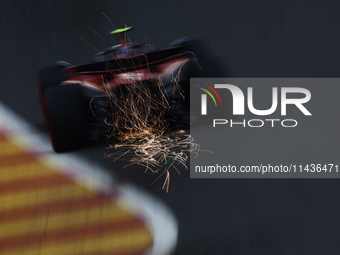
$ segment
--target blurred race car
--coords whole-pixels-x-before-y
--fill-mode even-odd
[[[190,115],[190,104],[189,97],[190,77],[222,77],[226,75],[226,70],[222,59],[213,56],[206,42],[202,40],[187,41],[183,38],[175,40],[166,49],[155,49],[147,43],[141,43],[135,44],[126,39],[126,34],[123,35],[118,44],[96,53],[92,62],[82,65],[73,66],[66,62],[60,61],[53,66],[41,69],[38,73],[40,100],[45,120],[53,145],[53,149],[57,152],[67,151],[87,144],[89,140],[101,140],[104,132],[108,127],[106,119],[115,111],[114,107],[108,99],[113,95],[117,96],[126,93],[127,84],[148,84],[152,91],[158,91],[160,97],[165,95],[156,88],[161,84],[162,88],[166,93],[168,102],[172,102],[177,107],[169,107],[169,114],[180,121],[182,117]],[[126,28],[114,30],[109,34],[120,36],[133,28],[127,26]]]

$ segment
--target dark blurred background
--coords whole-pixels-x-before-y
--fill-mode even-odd
[[[41,127],[43,120],[38,101],[36,75],[39,69],[50,65],[59,60],[69,61],[73,64],[80,64],[89,61],[95,52],[113,44],[112,39],[105,35],[115,27],[132,26],[138,28],[128,35],[133,42],[146,41],[157,47],[164,47],[177,38],[185,36],[192,39],[201,38],[208,39],[216,54],[224,57],[234,77],[339,77],[340,38],[339,25],[340,2],[328,0],[292,1],[249,0],[231,1],[133,1],[75,0],[65,1],[17,0],[19,1],[0,1],[0,100],[34,125]],[[132,181],[164,200],[175,213],[179,223],[179,239],[175,254],[338,254],[340,250],[338,240],[340,236],[339,204],[340,180],[295,180],[291,179],[233,180],[224,179],[208,180],[189,179],[189,171],[182,168],[180,177],[176,172],[172,173],[169,194],[160,191],[161,181],[149,186],[155,176],[144,174],[143,168],[133,167],[123,169],[123,163],[104,158],[105,145],[79,150],[81,154],[91,158],[119,175],[122,179]]]

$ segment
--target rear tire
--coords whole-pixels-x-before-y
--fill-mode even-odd
[[[205,58],[213,56],[213,51],[211,47],[207,41],[202,39],[195,39],[197,40],[192,40],[184,42],[180,45],[184,46],[183,50],[189,52],[193,54],[192,58],[193,57],[195,57],[197,59]]]
[[[61,152],[71,150],[86,145],[88,141],[88,133],[90,114],[89,107],[82,95],[82,91],[80,85],[75,84],[73,85],[67,85],[50,88],[45,91],[45,103],[46,121],[52,141],[53,147],[56,152]]]
[[[68,75],[64,72],[65,67],[61,65],[57,65],[59,66],[53,66],[44,68],[40,70],[39,75],[39,83],[41,92],[44,93],[45,90],[49,88],[57,86],[62,82],[68,79]]]
[[[53,66],[44,68],[39,71],[38,78],[38,86],[40,103],[42,107],[44,119],[45,119],[45,123],[47,126],[47,119],[45,105],[45,91],[50,88],[58,86],[60,83],[68,79],[68,75],[64,72],[64,66],[60,65],[56,66]]]

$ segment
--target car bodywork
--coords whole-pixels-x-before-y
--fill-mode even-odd
[[[42,107],[45,119],[52,141],[54,150],[58,152],[74,149],[87,143],[88,138],[99,140],[103,138],[103,130],[108,127],[105,119],[111,117],[107,114],[114,111],[112,104],[106,99],[113,95],[125,94],[132,87],[124,86],[133,84],[135,89],[142,85],[148,87],[159,96],[167,95],[169,113],[179,119],[184,115],[189,115],[189,95],[190,77],[194,76],[207,77],[221,77],[219,61],[212,57],[205,42],[199,40],[186,42],[184,37],[172,42],[167,48],[154,50],[149,44],[133,44],[125,40],[116,45],[96,54],[92,62],[82,65],[72,66],[66,62],[58,62],[55,66],[42,69],[39,73],[39,88]],[[201,65],[198,64],[197,60],[202,60]],[[162,92],[160,92],[159,86],[162,86]],[[205,73],[201,71],[206,67]]]

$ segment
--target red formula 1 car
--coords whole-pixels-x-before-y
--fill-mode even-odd
[[[190,77],[225,77],[224,65],[219,58],[213,57],[205,42],[200,40],[187,41],[183,38],[173,41],[167,48],[154,50],[151,46],[145,43],[135,44],[128,41],[125,34],[131,27],[113,30],[110,34],[123,35],[120,43],[95,54],[93,61],[88,64],[73,66],[66,62],[60,61],[54,66],[41,69],[39,73],[39,83],[40,99],[45,119],[52,141],[53,147],[56,152],[71,150],[85,144],[91,139],[101,139],[102,131],[109,128],[108,123],[116,111],[122,110],[110,101],[111,97],[120,98],[124,101],[134,100],[133,97],[124,97],[131,90],[139,91],[141,83],[151,89],[148,95],[141,91],[140,97],[155,96],[166,97],[168,116],[173,116],[168,119],[180,121],[189,114],[189,93]],[[144,108],[140,100],[138,104],[134,106],[140,109]]]

